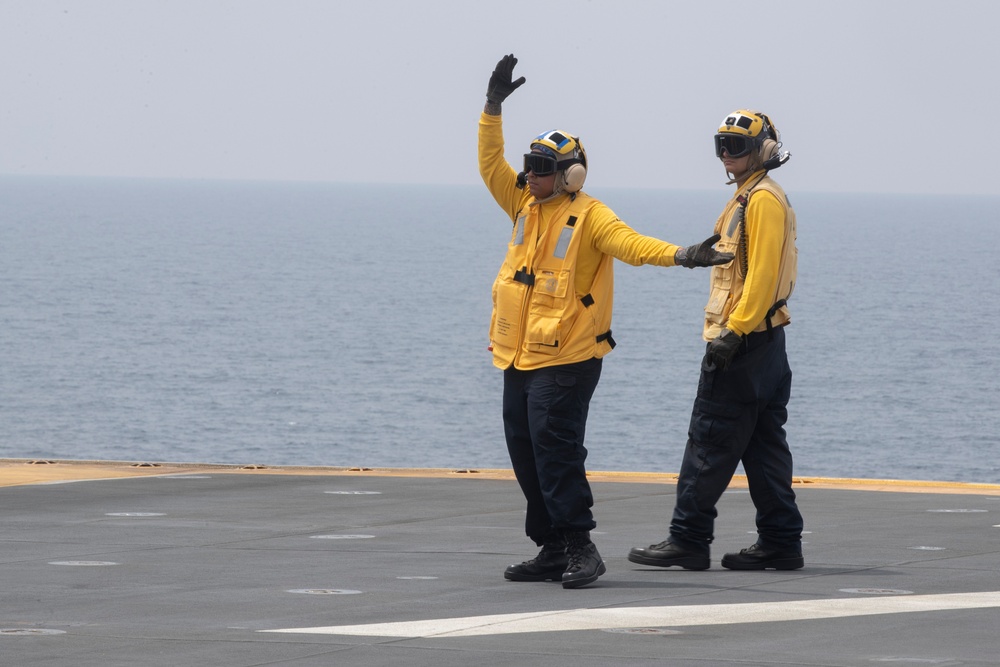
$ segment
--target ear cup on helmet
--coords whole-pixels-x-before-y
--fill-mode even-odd
[[[766,163],[777,155],[778,151],[778,143],[772,139],[764,139],[761,144],[760,152],[761,162]]]
[[[762,142],[761,151],[761,166],[765,169],[770,170],[778,168],[788,160],[790,155],[787,151],[783,154],[779,151],[781,144],[772,139],[766,139]]]
[[[573,164],[565,169],[564,174],[565,188],[567,192],[571,193],[579,191],[583,186],[586,176],[586,167],[582,164]]]

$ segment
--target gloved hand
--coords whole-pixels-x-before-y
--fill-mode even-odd
[[[718,337],[709,342],[707,347],[706,358],[708,366],[718,368],[724,370],[728,369],[739,348],[743,341],[744,337],[727,328],[725,328]]]
[[[717,252],[712,246],[722,237],[717,233],[701,243],[684,248],[680,248],[675,255],[675,264],[688,268],[703,267],[724,264],[734,259],[734,254]]]
[[[491,76],[486,95],[489,102],[500,104],[515,90],[526,81],[525,77],[520,77],[517,81],[512,81],[512,73],[518,59],[511,54],[503,57],[497,64]]]

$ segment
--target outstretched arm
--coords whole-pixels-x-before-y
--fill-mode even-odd
[[[513,68],[518,60],[512,55],[507,55],[500,60],[491,76],[487,92],[487,103],[479,123],[478,157],[480,173],[484,182],[496,201],[513,221],[530,194],[518,186],[518,172],[505,160],[501,112],[501,102],[505,98],[525,81],[524,76],[516,81],[511,81]]]
[[[601,204],[591,212],[592,226],[594,237],[594,247],[627,263],[635,266],[649,264],[666,267],[673,266],[686,266],[690,268],[723,264],[733,259],[733,254],[717,252],[712,246],[718,240],[718,236],[711,237],[703,242],[686,248],[652,237],[641,235],[619,219],[609,208]]]

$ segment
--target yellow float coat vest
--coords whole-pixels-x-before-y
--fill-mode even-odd
[[[610,330],[613,296],[613,256],[604,255],[594,275],[590,290],[584,295],[576,292],[576,261],[590,209],[601,203],[580,191],[574,198],[566,197],[565,203],[552,216],[546,215],[549,224],[542,229],[539,205],[525,206],[517,215],[507,253],[493,286],[493,310],[490,339],[495,366],[504,369],[513,366],[521,370],[578,362],[605,356],[614,346]]]
[[[777,281],[768,313],[754,328],[754,333],[790,323],[791,319],[786,302],[792,293],[797,276],[796,217],[785,193],[777,183],[765,175],[762,179],[751,178],[746,188],[740,188],[729,202],[716,223],[715,232],[722,237],[715,247],[721,252],[731,252],[736,256],[734,260],[726,264],[713,267],[711,277],[711,289],[709,301],[705,308],[706,315],[703,337],[709,342],[719,335],[742,296],[748,268],[746,264],[747,253],[745,213],[750,199],[756,191],[764,190],[772,194],[782,206],[784,213],[782,243]],[[783,221],[773,221],[778,225]]]

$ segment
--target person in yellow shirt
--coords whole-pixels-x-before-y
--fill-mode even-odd
[[[733,252],[734,261],[713,268],[703,334],[707,343],[680,473],[668,540],[647,547],[631,549],[627,558],[633,563],[663,567],[677,566],[698,571],[709,568],[717,503],[742,461],[756,513],[757,541],[737,553],[726,553],[721,561],[722,567],[739,570],[792,570],[804,567],[801,545],[803,522],[792,487],[792,458],[784,431],[792,376],[786,354],[785,327],[790,321],[787,305],[797,274],[796,218],[786,194],[768,173],[784,164],[791,155],[781,152],[780,136],[767,114],[743,109],[727,115],[715,136],[716,153],[737,190],[716,223],[719,250]]]
[[[595,582],[607,569],[589,535],[596,525],[592,514],[593,496],[586,477],[584,435],[589,404],[600,377],[603,357],[615,346],[611,333],[614,258],[633,265],[703,267],[729,262],[734,256],[712,248],[719,235],[686,249],[636,232],[617,217],[611,209],[581,190],[587,173],[587,157],[579,138],[560,130],[547,131],[531,141],[520,174],[505,159],[500,104],[526,80],[512,80],[517,59],[511,53],[500,60],[490,78],[485,108],[480,117],[478,147],[480,173],[489,191],[513,223],[507,253],[494,283],[490,341],[494,364],[504,371],[503,415],[506,443],[516,477],[527,502],[525,532],[542,549],[536,558],[506,568],[504,578],[514,581],[561,581],[564,588],[576,588]]]

